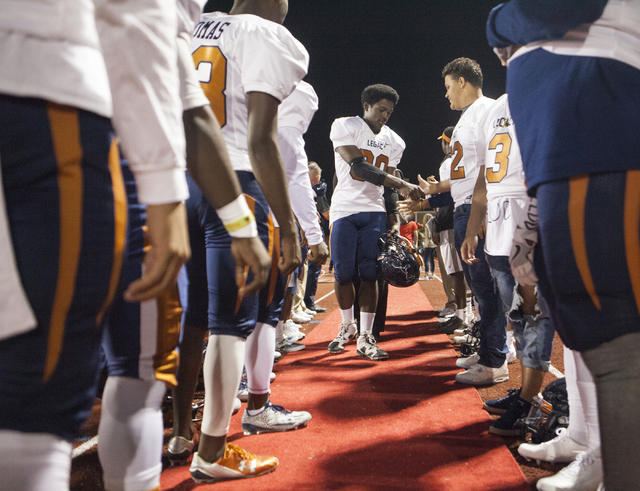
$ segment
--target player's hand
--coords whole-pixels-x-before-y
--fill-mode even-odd
[[[278,266],[280,271],[283,276],[287,276],[302,264],[301,251],[297,235],[293,233],[291,234],[283,235],[281,238],[281,248],[282,252],[279,261]]]
[[[397,201],[397,208],[400,213],[404,214],[412,212],[420,211],[420,201],[409,200]]]
[[[271,261],[268,253],[259,237],[252,237],[250,238],[232,238],[231,248],[231,252],[235,260],[236,268],[235,274],[240,296],[247,296],[257,292],[265,285],[269,277]],[[244,285],[247,277],[247,273],[250,268],[253,273],[253,279],[250,284]]]
[[[466,237],[461,247],[461,255],[463,260],[468,264],[473,264],[479,261],[479,260],[475,255],[478,243],[478,239],[477,235],[472,237]]]
[[[435,233],[433,234],[432,235],[432,239],[435,245],[438,247],[441,245],[440,240],[440,235],[439,233]]]
[[[404,196],[405,198],[409,198],[413,200],[418,200],[425,197],[424,193],[421,188],[417,185],[409,183],[406,183],[405,185],[398,189],[398,192]]]
[[[180,268],[189,258],[191,253],[190,249],[186,216],[186,209],[183,202],[147,206],[147,216],[148,238],[150,247],[144,258],[142,277],[130,284],[124,294],[125,300],[132,302],[139,302],[152,299],[164,292],[169,285],[176,281]]]
[[[500,60],[503,66],[506,66],[508,61],[513,55],[517,51],[521,48],[521,46],[515,45],[505,47],[501,48],[494,48],[493,50]]]
[[[438,184],[439,181],[432,175],[427,178],[427,182],[431,184]]]
[[[418,176],[418,182],[420,187],[426,196],[427,195],[438,194],[436,189],[437,181],[432,183],[431,178],[434,176],[430,176],[426,182],[419,174]]]
[[[308,242],[306,236],[306,235],[302,229],[300,229],[300,247],[303,248],[308,248]]]
[[[329,249],[324,241],[319,244],[310,246],[307,256],[310,261],[317,265],[321,265],[325,264],[329,256]]]

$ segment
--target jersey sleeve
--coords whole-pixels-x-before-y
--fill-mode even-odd
[[[243,64],[241,68],[242,80],[242,85],[246,93],[253,92],[259,92],[266,93],[281,101],[290,95],[301,80],[307,74],[309,56],[304,46],[291,35],[284,27],[277,25],[268,27],[259,25],[249,25],[246,35],[242,37]]]
[[[303,81],[301,81],[294,91],[285,99],[282,102],[278,110],[278,127],[291,127],[295,128],[304,134],[307,130],[315,113],[318,108],[318,98],[316,93],[311,85]]]
[[[347,146],[351,145],[358,146],[358,131],[359,129],[355,118],[340,118],[335,120],[331,127],[330,138],[333,143],[334,150],[342,146]]]
[[[601,16],[608,0],[567,0],[560,2],[556,0],[512,0],[507,3],[500,4],[491,11],[487,23],[487,38],[491,47],[506,47],[512,45],[523,46],[532,42],[560,39],[569,31],[582,24],[594,22]]]
[[[185,200],[189,196],[185,175],[185,141],[180,98],[176,43],[177,25],[175,0],[140,0],[125,2],[114,0],[102,0],[96,3],[96,21],[109,77],[114,107],[113,123],[125,154],[135,175],[140,201],[147,204],[161,204]]]

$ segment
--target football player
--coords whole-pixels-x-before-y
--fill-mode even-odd
[[[508,62],[507,85],[511,114],[516,125],[529,195],[537,197],[538,241],[543,253],[534,259],[539,288],[550,305],[553,324],[567,347],[580,352],[594,379],[597,389],[605,489],[635,489],[640,481],[637,456],[640,451],[640,418],[629,417],[629,410],[640,405],[640,238],[640,147],[635,143],[640,125],[640,3],[633,0],[596,0],[534,3],[516,0],[497,6],[488,17],[487,32],[489,42],[503,61]],[[575,475],[598,460],[598,453],[589,453],[568,472]],[[578,489],[564,480],[555,482],[567,489]]]
[[[163,423],[161,406],[166,386],[176,386],[175,373],[179,357],[175,350],[178,340],[182,310],[179,303],[177,286],[173,284],[159,299],[140,304],[127,302],[118,295],[108,316],[103,344],[110,373],[103,390],[99,431],[98,455],[102,466],[105,488],[111,491],[130,489],[156,489],[159,485],[163,437]],[[199,197],[204,193],[215,208],[221,210],[236,206],[239,198],[243,200],[240,185],[231,165],[218,124],[198,81],[190,52],[191,32],[201,13],[202,4],[192,0],[178,0],[179,24],[178,55],[183,117],[187,142],[187,166],[190,176],[199,183],[197,188],[189,179],[191,199]],[[140,276],[145,244],[143,229],[145,222],[145,208],[138,203],[133,176],[127,166],[123,170],[129,203],[129,219],[128,242],[121,283],[123,289],[132,281]],[[253,283],[244,287],[247,294],[257,291],[267,281],[270,259],[256,232],[250,237],[233,237],[234,260],[244,270],[244,264],[250,265],[254,275]],[[194,247],[205,246],[200,241],[190,240]],[[202,331],[198,331],[202,347]]]
[[[1,308],[0,333],[0,488],[15,490],[68,490],[72,443],[93,405],[102,323],[118,285],[125,244],[126,220],[126,198],[110,117],[136,176],[139,200],[147,205],[148,236],[151,249],[145,260],[144,274],[129,285],[123,296],[130,302],[153,298],[175,281],[178,270],[190,255],[183,201],[189,196],[184,175],[184,141],[179,100],[175,40],[175,1],[137,0],[126,2],[27,1],[4,4],[0,17],[0,154],[7,221],[2,224],[2,300],[12,303]]]
[[[446,92],[445,96],[449,101],[452,110],[462,111],[462,115],[455,127],[451,139],[452,159],[449,179],[435,184],[420,179],[421,186],[427,195],[450,191],[455,204],[454,221],[454,232],[456,249],[460,252],[464,240],[470,213],[473,190],[481,167],[484,163],[485,155],[484,133],[481,124],[489,107],[493,104],[494,100],[484,96],[482,92],[483,78],[480,66],[473,60],[466,58],[458,58],[447,64],[442,73]],[[477,301],[482,333],[479,352],[479,362],[456,376],[457,382],[478,385],[496,383],[508,380],[506,336],[506,318],[503,312],[501,301],[484,255],[480,254],[477,262],[472,264],[462,263],[463,269],[468,284]],[[478,247],[484,248],[484,239],[480,238]]]
[[[243,420],[243,431],[250,433],[272,430],[282,431],[304,426],[310,418],[309,413],[288,411],[269,403],[269,383],[275,348],[275,326],[279,317],[282,292],[275,292],[277,271],[272,271],[271,280],[258,294],[246,295],[235,283],[237,271],[231,250],[231,232],[243,230],[249,233],[254,226],[281,272],[285,277],[300,264],[301,258],[294,218],[289,203],[284,170],[277,142],[277,114],[279,103],[291,93],[306,73],[308,62],[307,50],[281,25],[289,7],[286,0],[267,2],[252,0],[236,0],[229,14],[218,12],[204,15],[195,27],[192,43],[193,57],[203,89],[220,124],[231,160],[256,221],[248,222],[248,210],[226,214],[218,213],[205,203],[198,207],[204,230],[207,281],[195,284],[192,278],[185,322],[190,326],[209,330],[208,344],[204,362],[205,402],[200,443],[191,465],[191,475],[197,482],[211,482],[221,479],[253,477],[273,471],[278,463],[276,457],[257,457],[226,441],[230,418],[245,363],[250,394]],[[185,450],[190,451],[196,446],[191,435],[183,434]],[[200,348],[191,353],[180,353],[186,357],[200,357]],[[278,221],[279,229],[274,226],[270,208]],[[279,254],[280,234],[283,253]],[[251,459],[255,465],[243,465]]]
[[[469,264],[474,263],[479,255],[485,255],[501,296],[504,311],[508,315],[515,338],[517,356],[522,362],[522,385],[520,389],[503,398],[486,402],[484,407],[491,413],[503,415],[490,426],[491,433],[507,436],[521,435],[521,428],[515,423],[529,412],[531,401],[540,391],[544,377],[549,368],[553,339],[555,332],[549,320],[546,303],[542,297],[536,294],[535,285],[528,282],[516,284],[508,261],[516,229],[520,225],[519,234],[525,230],[531,204],[526,193],[522,163],[514,125],[509,111],[506,93],[492,105],[486,115],[483,127],[487,144],[485,162],[481,167],[473,194],[473,200],[465,238],[461,251],[463,260]],[[478,235],[486,220],[485,246],[484,250],[477,249]],[[474,356],[466,362],[471,364],[478,359]]]
[[[385,231],[387,217],[383,193],[391,188],[399,190],[403,195],[418,199],[423,195],[419,187],[394,176],[393,172],[400,162],[406,143],[386,125],[399,99],[397,92],[387,85],[378,84],[365,87],[361,97],[363,116],[337,118],[332,125],[330,136],[334,147],[336,174],[338,181],[333,194],[330,212],[331,235],[330,239],[332,259],[335,266],[335,290],[342,318],[338,334],[328,347],[329,353],[341,353],[346,344],[356,336],[357,328],[353,313],[354,295],[353,278],[358,275],[361,281],[359,292],[361,334],[358,339],[357,348],[358,355],[377,361],[387,359],[389,354],[378,347],[372,332],[377,302],[377,287],[376,258],[378,254],[378,240]]]

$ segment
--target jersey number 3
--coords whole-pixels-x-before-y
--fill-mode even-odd
[[[495,156],[495,164],[491,166],[486,166],[486,179],[488,183],[498,183],[506,176],[507,172],[512,139],[508,133],[499,133],[494,136],[489,145],[489,150],[497,150]],[[502,148],[498,149],[499,145]]]
[[[226,124],[226,101],[224,91],[226,87],[226,67],[227,61],[218,47],[199,47],[193,54],[194,62],[202,88],[211,105],[213,111],[221,127]]]
[[[385,155],[381,154],[374,160],[374,156],[372,152],[368,150],[364,149],[359,149],[365,158],[368,163],[374,165],[385,172],[387,172],[389,162],[389,158]],[[364,179],[358,177],[353,174],[353,170],[349,173],[353,179],[360,181],[364,181]]]

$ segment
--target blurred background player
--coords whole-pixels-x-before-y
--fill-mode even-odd
[[[129,489],[153,489],[159,486],[164,427],[161,407],[167,386],[175,387],[178,356],[175,350],[180,332],[181,308],[175,283],[160,298],[142,303],[125,302],[120,291],[108,316],[103,345],[108,363],[109,375],[102,396],[98,449],[106,489],[111,491]],[[201,4],[190,0],[182,0],[177,3],[179,24],[178,57],[183,118],[187,143],[187,165],[189,176],[200,184],[197,188],[190,179],[190,200],[200,198],[202,189],[214,207],[223,210],[237,206],[234,202],[239,198],[244,200],[239,183],[231,165],[219,126],[198,81],[190,52],[191,32],[201,13]],[[123,169],[129,204],[129,219],[128,242],[121,283],[121,289],[140,276],[144,251],[145,206],[138,203],[134,177],[123,159]],[[258,290],[267,281],[270,259],[256,232],[252,237],[233,238],[236,264],[250,265],[254,275],[252,284],[245,287],[247,293]],[[204,247],[204,242],[192,240],[193,247]],[[203,343],[202,331],[198,329],[200,349]],[[189,403],[187,424],[192,424]],[[188,205],[188,212],[194,208]]]
[[[605,489],[610,490],[634,489],[640,481],[640,468],[637,464],[640,442],[635,436],[640,432],[640,419],[629,416],[629,409],[640,405],[640,238],[640,147],[633,144],[610,145],[611,141],[634,142],[640,122],[640,3],[629,0],[600,0],[534,3],[516,0],[497,6],[488,17],[487,37],[503,62],[508,62],[507,83],[511,113],[516,124],[529,194],[537,198],[538,233],[534,237],[543,250],[541,256],[534,259],[540,290],[549,303],[553,324],[567,347],[580,352],[594,379],[597,390]],[[595,451],[579,461],[578,467],[590,464],[600,457]],[[564,475],[556,482],[570,489]]]
[[[0,151],[7,222],[2,224],[3,250],[2,287],[13,295],[11,308],[1,308],[0,333],[0,460],[1,488],[15,490],[68,490],[72,442],[92,409],[103,320],[118,285],[125,243],[127,205],[111,118],[136,178],[139,200],[146,204],[150,251],[144,259],[144,275],[130,284],[124,294],[128,302],[152,299],[172,284],[189,253],[183,200],[189,195],[184,177],[184,135],[181,122],[175,40],[175,1],[88,2],[34,1],[6,4],[0,14]],[[47,18],[46,30],[36,19]]]
[[[359,292],[361,334],[358,339],[358,355],[375,360],[385,360],[389,355],[376,345],[372,330],[377,302],[377,277],[375,260],[378,254],[378,240],[386,229],[386,212],[383,196],[384,188],[395,188],[405,195],[418,199],[422,194],[418,187],[392,175],[400,160],[405,147],[404,141],[386,125],[399,97],[394,88],[381,84],[365,87],[361,97],[364,112],[362,117],[347,117],[334,120],[330,136],[334,146],[337,183],[333,194],[330,214],[331,226],[331,253],[335,268],[335,290],[341,312],[342,321],[338,335],[328,346],[328,351],[335,354],[343,351],[346,344],[356,336],[357,329],[353,312],[354,294],[353,278],[358,275],[361,281]]]
[[[284,163],[291,206],[304,235],[308,249],[309,266],[321,267],[328,257],[328,249],[317,216],[314,194],[309,177],[308,159],[304,148],[305,144],[303,136],[306,132],[318,107],[318,97],[312,86],[305,81],[301,81],[292,93],[281,104],[278,111],[278,142]],[[285,343],[285,334],[289,337],[295,335],[300,340],[300,333],[291,322],[286,327],[284,321],[279,321],[276,327],[276,346],[282,348]],[[304,300],[307,280],[304,274],[302,292],[298,294],[303,312],[307,309]]]

